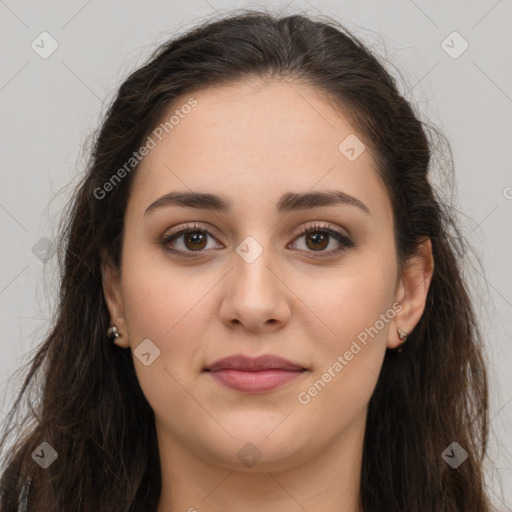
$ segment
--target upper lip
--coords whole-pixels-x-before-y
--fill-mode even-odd
[[[307,369],[301,365],[275,355],[264,355],[257,357],[253,357],[241,354],[237,354],[223,358],[215,362],[204,369],[208,371],[217,371],[225,369],[232,369],[244,371],[258,371],[271,369],[275,369],[293,371],[299,371]]]

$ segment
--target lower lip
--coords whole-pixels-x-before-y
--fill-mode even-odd
[[[220,383],[229,388],[248,393],[259,393],[273,390],[286,384],[301,376],[304,371],[295,371],[274,369],[257,371],[246,371],[231,369],[225,369],[216,371],[209,371],[210,375]]]

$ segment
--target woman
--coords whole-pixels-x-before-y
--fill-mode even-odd
[[[297,15],[280,18],[264,12],[243,12],[205,24],[164,45],[122,84],[98,134],[89,167],[71,203],[62,237],[62,283],[56,324],[35,357],[11,418],[38,372],[45,376],[36,420],[11,451],[1,481],[0,512],[16,511],[24,502],[28,511],[214,511],[218,510],[472,512],[493,510],[484,487],[483,465],[488,429],[487,379],[478,330],[457,252],[461,242],[452,214],[428,181],[432,145],[410,104],[399,94],[395,82],[365,46],[338,24]]]

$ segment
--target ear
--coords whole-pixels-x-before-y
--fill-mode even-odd
[[[128,348],[129,346],[125,319],[123,309],[123,304],[121,292],[121,280],[120,269],[112,264],[111,260],[104,254],[102,254],[101,273],[102,271],[102,284],[105,299],[110,316],[110,324],[116,326],[122,336],[112,341],[117,345],[123,348]]]
[[[388,333],[387,348],[395,348],[403,343],[398,334],[398,328],[410,334],[418,323],[425,309],[426,300],[432,277],[434,266],[431,239],[424,239],[420,244],[417,253],[406,261],[401,275],[398,279],[397,288],[395,296],[395,300],[400,303],[401,308],[396,314],[391,323]]]

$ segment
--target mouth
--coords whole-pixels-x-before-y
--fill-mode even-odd
[[[247,393],[261,393],[271,391],[281,387],[300,377],[309,370],[301,365],[277,356],[266,355],[254,358],[240,354],[219,360],[203,370],[211,376],[217,383],[234,390]]]

